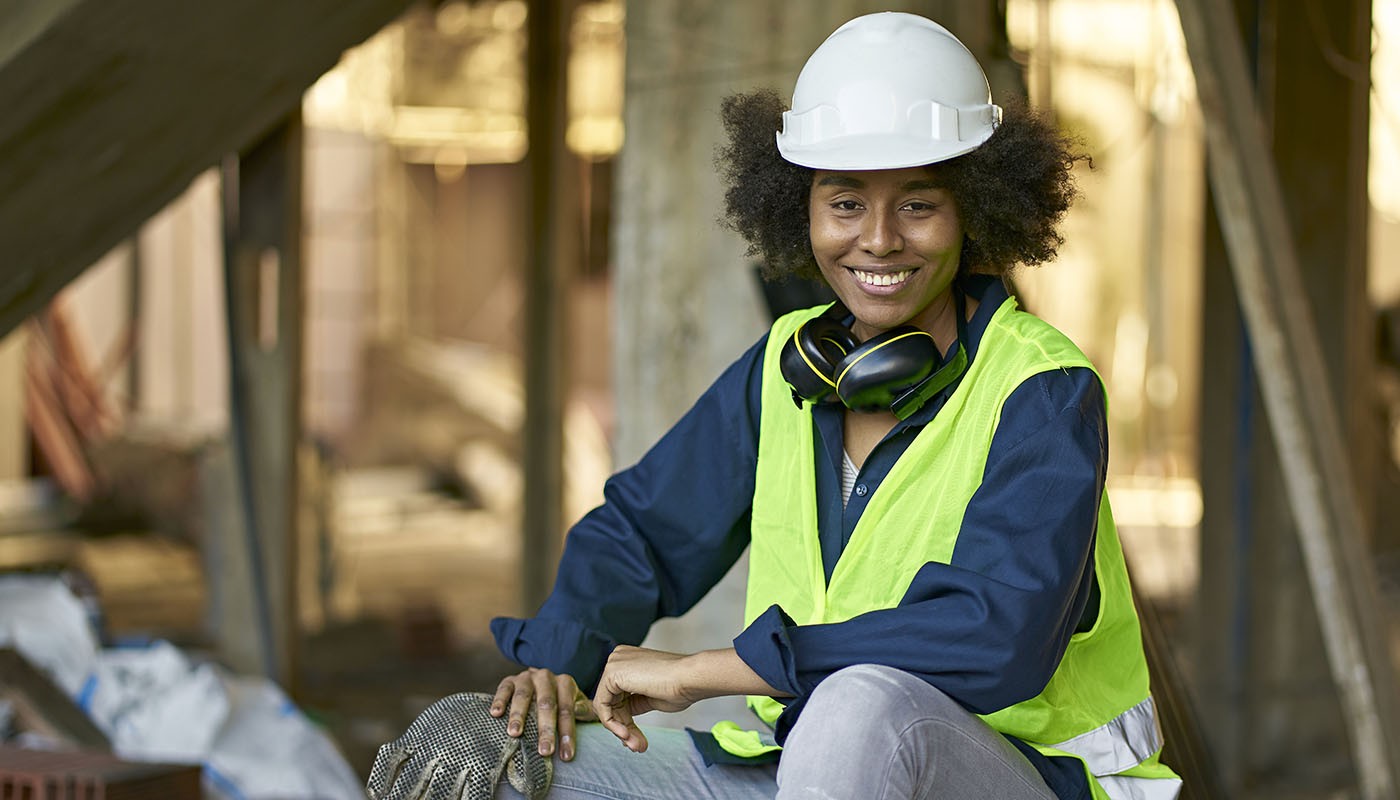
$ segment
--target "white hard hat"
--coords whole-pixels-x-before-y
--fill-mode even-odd
[[[941,26],[921,16],[897,12],[883,12],[853,18],[838,29],[809,57],[797,80],[791,110],[783,113],[783,130],[776,135],[779,152],[789,162],[816,169],[891,169],[931,164],[970,152],[987,140],[1001,120],[1001,109],[992,103],[987,79],[976,59],[956,37]]]

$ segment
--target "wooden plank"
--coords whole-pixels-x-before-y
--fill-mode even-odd
[[[96,480],[78,432],[74,430],[57,387],[54,385],[52,361],[46,352],[38,349],[37,341],[41,335],[36,327],[31,329],[30,350],[26,365],[25,396],[25,413],[37,447],[47,461],[56,481],[67,495],[81,502],[89,500],[96,490]]]
[[[1206,0],[1178,0],[1178,6],[1206,122],[1210,177],[1253,354],[1258,378],[1319,619],[1332,676],[1341,697],[1363,797],[1394,797],[1398,788],[1394,769],[1400,764],[1400,736],[1393,674],[1374,573],[1364,553],[1365,521],[1334,402],[1322,377],[1327,375],[1276,170],[1271,161],[1235,19],[1229,6]]]
[[[0,336],[45,304],[63,286],[183,190],[195,176],[261,134],[299,106],[302,91],[334,64],[345,48],[366,38],[406,8],[409,0],[214,0],[194,4],[177,0],[133,0],[116,4],[95,0],[13,0],[0,7],[0,165],[0,303]]]
[[[0,651],[0,698],[12,702],[16,709],[21,730],[27,730],[53,737],[66,744],[106,751],[110,746],[108,739],[69,696],[46,675],[34,666],[20,652],[4,646]]]
[[[78,332],[74,327],[64,297],[56,297],[38,317],[41,333],[34,338],[47,350],[51,380],[65,413],[75,430],[86,443],[104,438],[114,425],[115,419],[109,409],[97,376]]]
[[[25,424],[24,395],[26,388],[25,370],[26,336],[25,329],[21,328],[0,339],[0,481],[18,479],[28,475],[29,447]]]

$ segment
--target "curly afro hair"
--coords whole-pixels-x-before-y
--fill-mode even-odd
[[[1058,130],[1050,120],[1019,102],[1007,103],[1002,123],[984,144],[972,152],[929,167],[936,180],[953,195],[966,234],[961,253],[960,274],[975,272],[1002,275],[1018,265],[1037,265],[1052,259],[1063,242],[1057,225],[1078,194],[1072,174],[1075,163],[1089,159],[1077,150],[1076,142]],[[809,242],[808,198],[814,170],[783,160],[774,140],[787,104],[774,90],[766,89],[725,97],[720,110],[728,141],[719,148],[714,163],[726,187],[723,224],[741,234],[749,243],[748,255],[760,259],[765,279],[781,281],[790,277],[821,278]]]

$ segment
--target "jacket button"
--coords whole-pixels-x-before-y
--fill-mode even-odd
[[[855,487],[855,492],[857,496],[864,497],[868,494],[868,489],[867,485],[862,483]]]

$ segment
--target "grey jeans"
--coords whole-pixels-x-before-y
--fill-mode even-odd
[[[937,689],[906,673],[883,666],[861,665],[838,671],[819,685],[790,734],[779,764],[760,767],[726,766],[705,767],[683,730],[646,728],[650,748],[643,754],[633,754],[598,724],[579,725],[577,755],[573,762],[556,761],[550,800],[656,800],[660,798],[739,800],[806,798],[841,800],[848,798],[946,800],[993,798],[1000,800],[1054,800],[1054,796],[1031,764],[1004,738]],[[503,781],[497,795],[512,800],[521,797]]]

